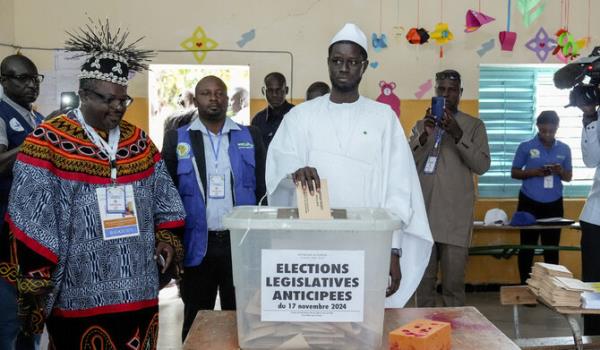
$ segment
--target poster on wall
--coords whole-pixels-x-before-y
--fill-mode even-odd
[[[46,77],[40,86],[40,93],[34,105],[34,109],[44,115],[47,115],[59,109],[61,105],[60,97],[63,92],[77,92],[79,87],[79,75],[81,66],[85,61],[84,57],[74,58],[74,53],[69,53],[63,50],[54,50],[54,69],[40,72]]]
[[[177,120],[182,120],[196,109],[193,102],[194,90],[197,83],[203,78],[210,75],[217,76],[225,82],[228,90],[229,106],[226,115],[236,122],[245,125],[250,124],[250,68],[246,65],[199,65],[151,64],[148,76],[148,93],[150,109],[149,126],[150,137],[160,150],[161,148],[166,125],[173,127],[179,127]]]
[[[261,272],[261,321],[304,322],[363,322],[364,312],[364,251],[297,250],[285,250],[263,249],[262,253]]]

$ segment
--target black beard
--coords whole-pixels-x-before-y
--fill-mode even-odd
[[[348,85],[340,85],[332,79],[331,82],[334,89],[342,93],[348,93],[357,90],[360,83],[360,79],[355,85],[350,86]]]

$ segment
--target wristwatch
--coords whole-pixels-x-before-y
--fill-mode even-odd
[[[401,257],[402,255],[402,249],[400,248],[392,248],[391,250],[391,254],[397,256],[397,257]]]

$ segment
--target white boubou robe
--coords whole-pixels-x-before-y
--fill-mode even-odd
[[[296,106],[286,114],[269,147],[266,166],[266,181],[270,206],[295,206],[295,188],[289,175],[300,168],[308,166],[316,168],[320,177],[328,180],[331,208],[371,207],[386,208],[402,220],[402,228],[394,232],[392,247],[403,248],[400,261],[402,276],[401,285],[395,294],[386,299],[386,307],[403,307],[419,285],[428,262],[433,242],[414,160],[402,128],[396,116],[389,106],[361,96],[355,103],[336,104],[329,101],[329,94]]]

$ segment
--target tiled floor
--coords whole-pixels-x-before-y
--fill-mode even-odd
[[[160,296],[160,324],[158,350],[172,350],[181,349],[181,330],[183,319],[183,305],[177,294],[177,287],[164,288]],[[532,307],[520,307],[520,329],[522,338],[570,336],[571,334],[567,323],[564,318],[542,306]],[[474,306],[510,338],[514,338],[512,307],[499,305],[499,292],[476,292],[467,294],[467,304]]]

